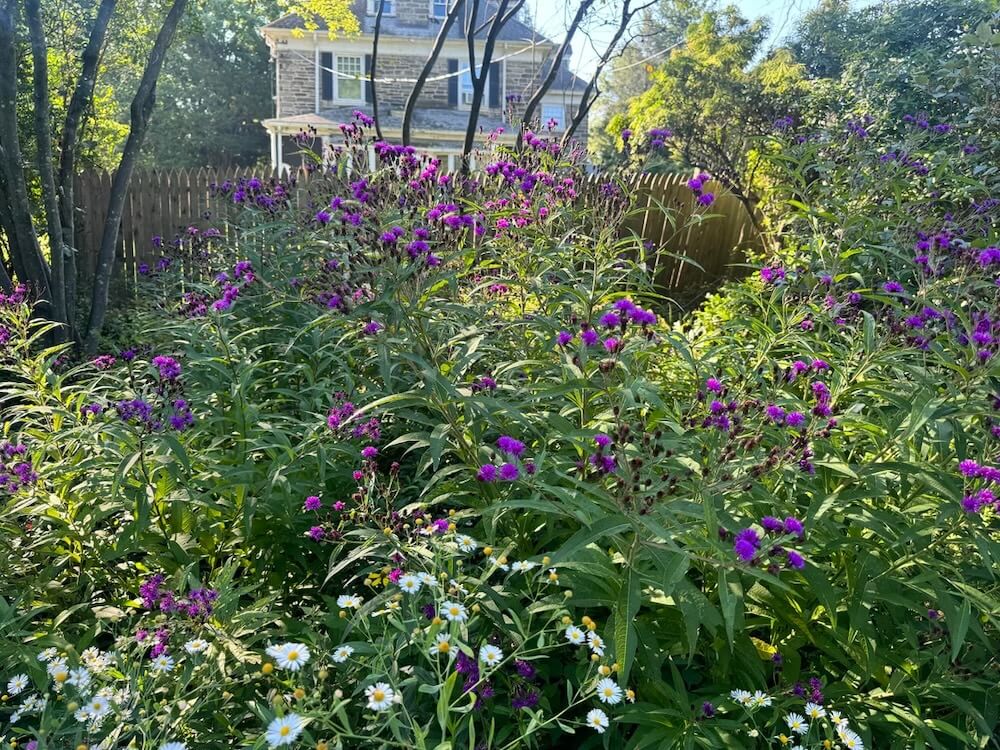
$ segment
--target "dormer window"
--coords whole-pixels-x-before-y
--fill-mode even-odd
[[[448,9],[447,6],[448,5],[447,0],[430,0],[430,5],[429,14],[431,18],[438,19],[446,18]]]
[[[383,8],[383,15],[388,16],[395,16],[395,0],[381,0]],[[380,0],[367,0],[367,15],[374,16],[378,13],[378,5]]]

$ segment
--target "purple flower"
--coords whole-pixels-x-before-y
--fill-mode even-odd
[[[621,346],[621,341],[613,337],[610,337],[604,340],[603,345],[606,351],[611,354],[615,353],[620,350]]]
[[[793,517],[787,517],[784,522],[784,529],[785,533],[794,534],[801,539],[804,535],[804,527],[801,521]]]
[[[477,474],[477,480],[484,482],[492,482],[496,481],[497,475],[497,468],[491,464],[483,464],[480,468]]]
[[[885,292],[890,293],[901,293],[904,291],[903,287],[899,282],[890,280],[882,284],[882,288]]]
[[[788,412],[785,417],[785,424],[794,428],[803,425],[805,421],[805,416],[800,412]]]
[[[603,326],[610,328],[617,328],[621,323],[621,318],[616,312],[608,312],[601,317],[599,322]]]
[[[761,519],[761,525],[766,531],[774,533],[781,532],[784,527],[782,521],[776,517],[766,516]]]
[[[599,336],[596,330],[592,328],[589,328],[581,332],[581,339],[586,346],[590,347],[596,345],[599,339]]]
[[[707,701],[703,703],[701,708],[702,714],[705,718],[710,718],[714,717],[715,713],[715,709],[714,705],[710,702]]]
[[[319,526],[312,526],[307,533],[310,538],[314,541],[319,541],[324,538],[325,534],[323,527]]]
[[[304,503],[304,509],[307,511],[315,511],[319,509],[322,505],[321,500],[318,496],[308,496]]]
[[[798,570],[805,568],[805,562],[803,557],[797,552],[793,550],[787,550],[787,559],[789,567]]]
[[[363,334],[371,336],[376,334],[382,329],[382,325],[375,321],[370,321],[364,326],[363,330]]]
[[[535,690],[525,687],[518,687],[512,695],[511,702],[512,709],[522,709],[533,708],[538,704],[539,698],[539,693]]]
[[[705,192],[698,196],[696,200],[699,205],[705,206],[709,206],[714,202],[715,198],[714,194],[710,192]]]
[[[569,344],[573,339],[573,335],[567,331],[560,331],[557,336],[557,342],[559,346],[565,346]]]
[[[719,380],[715,378],[708,378],[705,385],[706,389],[710,392],[717,393],[721,393],[723,386]]]
[[[751,528],[745,528],[736,535],[734,542],[734,553],[744,562],[751,562],[755,557],[760,546],[760,540],[759,536],[755,530]]]
[[[167,356],[157,356],[152,360],[152,364],[158,368],[159,372],[160,378],[164,380],[171,381],[175,380],[181,375],[181,366],[174,358]]]
[[[520,457],[525,452],[525,445],[524,443],[509,436],[501,436],[497,441],[498,448],[502,451],[516,457]]]
[[[378,454],[378,449],[374,446],[367,446],[362,449],[361,453],[361,457],[366,460],[371,460],[375,458]]]
[[[512,482],[517,480],[519,477],[519,471],[516,465],[511,463],[504,463],[499,470],[499,476],[502,481]]]
[[[528,661],[517,659],[515,662],[515,668],[518,674],[523,678],[527,680],[530,680],[534,678],[536,674],[536,670],[532,664]]]

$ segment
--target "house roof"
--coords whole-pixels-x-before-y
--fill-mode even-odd
[[[397,16],[383,15],[381,34],[387,37],[402,37],[406,38],[423,37],[435,39],[442,23],[438,20],[430,19],[425,23],[416,24],[402,20]],[[498,41],[531,41],[543,44],[553,43],[531,27],[514,18],[504,25],[498,36]],[[295,14],[288,14],[262,27],[264,31],[269,29],[288,30],[305,27],[305,22],[302,16]],[[353,10],[358,19],[363,34],[374,34],[375,17],[366,14],[366,0],[355,0]],[[491,19],[495,4],[490,0],[476,0],[481,6],[477,16],[477,25],[482,26]],[[458,40],[465,39],[462,19],[458,19],[449,31],[448,38]],[[318,30],[326,30],[327,26],[322,18],[316,17],[315,21]],[[483,29],[477,34],[477,38],[485,38],[488,29]]]

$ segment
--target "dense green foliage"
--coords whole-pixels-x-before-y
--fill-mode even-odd
[[[989,125],[972,107],[954,122],[829,111],[823,128],[784,123],[756,142],[784,228],[760,271],[725,288],[682,326],[667,327],[647,271],[650,249],[618,231],[630,207],[632,174],[624,172],[580,196],[581,170],[541,138],[517,158],[498,151],[475,179],[444,176],[403,149],[382,145],[374,173],[349,173],[347,159],[303,183],[246,181],[218,187],[233,206],[227,222],[168,242],[120,351],[75,365],[45,340],[20,293],[2,303],[4,441],[0,449],[0,663],[9,698],[0,707],[0,736],[38,749],[267,747],[580,748],[993,748],[999,735],[1000,507],[997,500],[1000,385],[1000,182]],[[989,82],[967,70],[947,95],[959,97]],[[365,149],[368,131],[353,123],[350,148]],[[992,45],[986,31],[965,44]]]

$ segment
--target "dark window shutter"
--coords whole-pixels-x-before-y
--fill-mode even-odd
[[[321,100],[333,100],[333,54],[329,52],[323,52],[320,57],[321,71]]]
[[[457,75],[459,67],[459,61],[456,59],[448,59],[448,73],[451,74],[448,80],[448,100],[449,106],[458,107],[459,78]]]
[[[502,81],[501,62],[491,63],[488,80],[489,92],[489,108],[501,108],[501,85]]]
[[[364,86],[364,99],[367,103],[372,101],[371,66],[372,57],[370,54],[365,56],[364,63],[364,73],[365,77]]]

